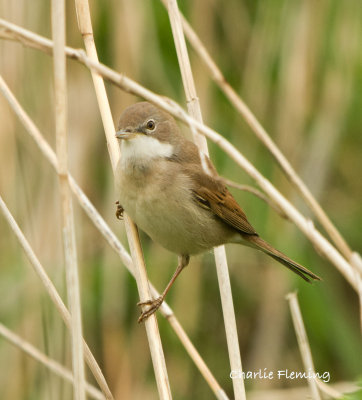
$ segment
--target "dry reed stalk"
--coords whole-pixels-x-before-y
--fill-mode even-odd
[[[145,99],[173,115],[177,119],[197,130],[219,146],[227,154],[246,172],[281,209],[286,215],[303,233],[311,242],[318,252],[326,257],[339,271],[357,292],[358,288],[355,274],[362,274],[361,257],[356,257],[356,262],[353,267],[328,240],[316,229],[311,221],[303,216],[254,166],[229,142],[214,130],[191,117],[176,103],[172,100],[156,94],[124,75],[118,73],[102,64],[94,62],[87,57],[82,50],[77,50],[67,47],[66,52],[67,56],[76,60],[96,71],[106,79],[123,90]],[[5,35],[0,32],[0,36],[8,39],[13,31],[15,33],[11,38],[17,40],[26,45],[48,53],[52,47],[52,41],[5,21],[0,18],[0,27],[5,27]]]
[[[354,271],[357,284],[357,289],[359,296],[359,300],[360,320],[360,327],[362,333],[362,274],[358,272],[360,271],[359,266],[361,266],[362,264],[362,259],[360,254],[356,252],[353,252],[351,262],[352,266],[356,269]]]
[[[74,378],[74,396],[75,400],[85,400],[86,396],[85,391],[85,376],[84,359],[82,339],[83,339],[82,329],[81,306],[75,235],[74,219],[70,189],[68,184],[67,123],[67,99],[66,76],[66,59],[64,50],[65,46],[65,2],[60,0],[53,0],[51,9],[52,11],[52,30],[54,41],[53,57],[54,69],[55,103],[56,141],[58,160],[58,172],[60,188],[60,196],[62,212],[62,233],[65,263],[67,292],[71,318],[71,330],[72,362]]]
[[[294,327],[295,329],[299,347],[303,362],[305,370],[310,370],[313,374],[315,373],[313,360],[311,351],[306,331],[304,325],[303,320],[296,293],[289,293],[286,297],[289,303],[291,313]],[[320,399],[318,390],[317,388],[328,396],[338,399],[344,395],[321,380],[321,379],[317,377],[314,379],[309,379],[308,383],[314,399]]]
[[[215,260],[221,299],[229,356],[231,370],[236,371],[242,371],[242,366],[238,339],[235,315],[229,274],[225,249],[224,245],[214,249]],[[200,104],[197,95],[190,62],[182,27],[179,9],[176,0],[167,0],[167,7],[181,73],[189,113],[197,120],[202,123],[202,117]],[[246,398],[245,392],[244,379],[232,379],[235,398],[237,400]],[[198,147],[200,152],[209,156],[206,138],[196,133],[194,140]]]
[[[156,316],[153,315],[145,321],[145,326],[151,354],[159,395],[161,399],[171,399],[172,397],[162,345],[157,322]],[[113,171],[114,173],[120,156],[120,150],[116,139],[112,116],[104,84],[102,77],[97,74],[92,70],[92,76],[105,133]],[[136,272],[135,275],[141,303],[151,298],[145,264],[136,226],[128,216],[124,213],[124,219],[127,235]],[[79,29],[83,37],[87,54],[93,61],[98,62],[98,58],[94,39],[88,0],[75,0],[77,15]]]
[[[134,276],[135,273],[131,257],[116,236],[79,186],[70,173],[68,173],[70,187],[87,215],[109,244],[116,252],[130,273]],[[218,383],[185,332],[171,309],[166,302],[163,302],[159,310],[163,316],[167,319],[184,346],[186,350],[218,399],[226,400],[227,396]],[[0,76],[0,89],[11,107],[23,124],[25,128],[35,141],[42,153],[57,172],[58,165],[56,155],[33,122],[25,112]],[[14,233],[20,232],[20,241],[26,253],[34,255],[28,257],[45,286],[48,290],[49,295],[53,300],[58,310],[69,328],[70,324],[70,316],[54,286],[47,276],[25,239],[21,240],[23,236],[19,228]],[[107,399],[113,398],[102,374],[88,348],[85,343],[85,352],[87,361],[95,377]],[[149,283],[151,291],[153,297],[156,298],[160,295],[151,283]],[[89,363],[88,356],[92,358],[92,364]],[[96,368],[94,371],[94,364]]]
[[[114,126],[107,95],[106,92],[103,79],[99,74],[94,71],[91,71],[92,78],[103,124],[106,137],[107,146],[113,171],[115,170],[120,154],[119,148],[115,134]],[[86,0],[75,0],[75,4],[77,17],[78,27],[83,39],[87,54],[89,58],[97,62],[98,62],[98,57],[94,41],[93,32],[88,1]]]
[[[182,343],[188,353],[203,376],[206,381],[209,385],[218,400],[228,400],[228,397],[224,391],[220,386],[193,344],[182,327],[176,316],[172,312],[172,315],[167,316],[167,319]]]
[[[288,218],[276,204],[274,203],[263,193],[257,189],[251,186],[243,184],[240,184],[224,177],[223,176],[221,177],[225,184],[230,187],[233,187],[239,190],[251,193],[263,201],[277,213],[281,217],[288,220]]]
[[[148,318],[145,322],[145,324],[155,375],[160,399],[171,399],[172,397],[162,346],[158,329],[158,326],[156,317],[152,318]],[[149,285],[142,251],[137,228],[130,218],[125,213],[124,215],[125,225],[135,272],[135,276],[140,297],[140,301],[143,302],[151,298],[151,293]]]
[[[315,374],[315,370],[312,355],[303,321],[300,309],[298,302],[296,292],[292,293],[289,293],[286,297],[289,303],[290,309],[299,347],[303,362],[305,371],[309,371],[313,377]],[[320,400],[321,398],[318,390],[318,386],[315,378],[309,378],[308,382],[313,400]]]
[[[49,278],[45,271],[25,237],[0,196],[0,208],[9,225],[13,231],[23,249],[26,256],[30,262],[36,274],[38,275],[48,294],[62,318],[70,333],[71,331],[71,316],[65,305],[52,282]],[[111,394],[104,377],[86,342],[83,339],[84,353],[89,367],[107,399],[113,400],[113,396]]]
[[[35,360],[43,365],[51,371],[58,376],[74,385],[74,377],[71,371],[66,368],[40,351],[28,342],[23,339],[4,326],[1,322],[0,325],[0,335],[2,336],[9,342],[22,351],[27,354]],[[105,398],[101,391],[100,391],[92,385],[87,382],[85,388],[88,395],[92,398],[99,400],[104,400]]]
[[[340,399],[343,397],[343,393],[342,393],[329,385],[318,378],[317,377],[316,382],[319,388],[319,390],[326,394],[328,396],[335,399]]]

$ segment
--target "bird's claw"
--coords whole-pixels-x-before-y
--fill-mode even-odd
[[[144,321],[157,311],[158,309],[161,305],[164,299],[163,296],[159,296],[157,299],[144,301],[145,302],[138,302],[137,305],[142,307],[143,306],[148,306],[150,307],[143,311],[138,319],[138,323],[140,323]]]
[[[117,207],[116,209],[116,213],[115,214],[117,219],[122,220],[123,218],[123,214],[124,210],[122,206],[120,205],[119,201],[116,201],[115,203]]]

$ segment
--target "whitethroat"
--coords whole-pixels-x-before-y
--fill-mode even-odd
[[[226,243],[237,243],[258,249],[272,257],[307,281],[321,279],[315,274],[274,248],[260,237],[247,219],[245,214],[216,172],[210,160],[205,155],[202,162],[199,150],[196,145],[183,136],[172,116],[148,102],[141,102],[128,107],[121,115],[116,135],[121,148],[121,154],[116,173],[116,187],[118,196],[116,217],[121,218],[124,210],[140,228],[156,242],[179,256],[177,269],[160,297],[137,304],[146,307],[139,318],[140,323],[154,313],[160,306],[176,278],[189,263],[190,255],[201,253]]]

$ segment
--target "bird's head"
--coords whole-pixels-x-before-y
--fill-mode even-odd
[[[119,140],[122,147],[122,155],[126,156],[131,151],[133,158],[151,159],[162,157],[171,157],[177,147],[184,139],[173,117],[167,113],[148,102],[139,102],[125,109],[120,117],[116,137]]]

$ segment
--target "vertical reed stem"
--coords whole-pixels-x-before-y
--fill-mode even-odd
[[[242,366],[236,324],[230,281],[225,249],[224,245],[214,249],[216,266],[223,312],[231,370],[242,371]],[[180,13],[177,4],[177,0],[168,0],[167,4],[170,21],[176,49],[182,78],[187,101],[188,111],[195,119],[202,123],[202,118],[200,104],[197,95],[189,58],[182,26]],[[244,383],[244,379],[233,379],[234,396],[236,400],[244,400],[246,397]],[[194,140],[201,152],[208,155],[208,151],[206,139],[199,134],[194,134]]]
[[[151,354],[160,399],[171,399],[172,397],[162,346],[160,335],[158,329],[157,320],[155,315],[151,315],[145,322],[145,326]],[[104,84],[103,78],[93,70],[91,72],[104,128],[109,153],[113,171],[115,171],[120,155],[119,147],[115,135],[115,131],[111,112]],[[141,302],[151,298],[146,269],[136,226],[128,216],[124,215],[126,230],[135,269],[135,275]],[[98,58],[92,29],[89,5],[87,0],[75,0],[79,29],[83,37],[88,57],[98,62]]]
[[[286,297],[289,302],[290,309],[295,330],[304,366],[305,371],[310,374],[314,376],[315,374],[315,370],[312,355],[303,321],[302,316],[298,302],[297,295],[294,291],[294,293],[289,293]],[[308,382],[313,400],[321,400],[320,395],[318,390],[318,386],[315,378],[309,378]]]
[[[77,260],[73,214],[71,194],[68,181],[67,142],[67,111],[65,47],[65,4],[64,0],[52,0],[52,29],[54,40],[54,49],[53,53],[54,69],[55,103],[56,139],[56,143],[59,166],[58,172],[59,176],[60,195],[62,214],[62,232],[65,261],[67,289],[68,299],[71,317],[71,328],[72,360],[74,379],[74,399],[79,400],[83,400],[86,398],[85,391],[85,378],[81,313],[79,282]]]

